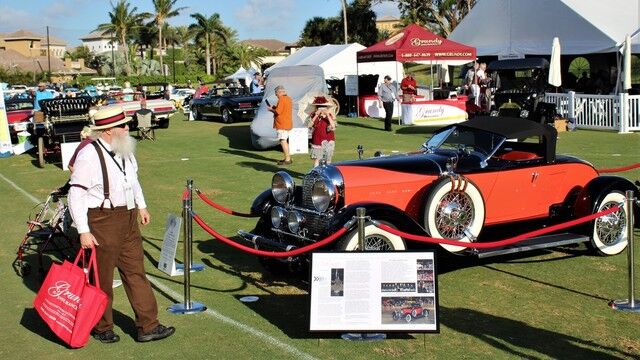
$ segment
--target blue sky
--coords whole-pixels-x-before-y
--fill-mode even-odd
[[[193,21],[189,14],[198,12],[208,16],[215,12],[219,13],[224,24],[236,30],[240,39],[259,38],[272,38],[288,42],[296,41],[300,34],[307,20],[315,16],[328,17],[337,15],[341,10],[341,0],[211,0],[207,1],[179,0],[176,5],[189,7],[181,15],[169,20],[170,25],[188,25]],[[0,0],[0,32],[10,32],[23,29],[46,35],[46,26],[50,26],[50,34],[66,41],[69,46],[80,45],[79,37],[93,31],[98,24],[108,22],[108,13],[111,9],[110,0]],[[400,16],[396,4],[386,2],[376,6],[374,9],[379,17],[386,15]],[[153,8],[151,0],[129,0],[140,11],[152,12]]]

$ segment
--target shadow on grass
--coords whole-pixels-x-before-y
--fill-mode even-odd
[[[246,125],[236,126],[231,125],[229,126],[222,126],[219,131],[219,134],[226,137],[229,142],[229,147],[233,149],[246,150],[251,150],[256,151],[251,142],[250,125]]]
[[[494,348],[524,359],[537,359],[542,354],[554,359],[618,359],[622,356],[633,358],[638,355],[625,352],[619,349],[609,347],[565,334],[534,327],[526,323],[519,321],[480,312],[472,309],[462,308],[449,308],[440,306],[440,314],[441,324],[455,331],[473,336]],[[526,353],[526,349],[539,353],[535,355]]]

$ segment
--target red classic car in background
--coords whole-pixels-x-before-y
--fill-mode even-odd
[[[12,142],[17,142],[17,133],[22,132],[27,130],[27,126],[32,120],[34,103],[33,105],[33,99],[29,98],[13,98],[5,102],[10,133]]]
[[[318,166],[305,175],[301,185],[296,185],[292,176],[282,170],[273,176],[271,187],[256,198],[251,212],[262,215],[252,233],[239,232],[245,239],[253,240],[258,249],[282,250],[311,244],[332,234],[354,217],[356,208],[365,207],[367,216],[405,232],[467,242],[493,241],[524,233],[528,229],[536,229],[593,214],[620,204],[625,200],[625,190],[632,190],[638,197],[638,189],[630,180],[616,176],[601,176],[591,164],[572,156],[556,155],[556,129],[522,118],[478,117],[471,120],[441,128],[415,152]],[[625,207],[615,212],[564,232],[531,239],[513,246],[486,250],[475,250],[460,246],[442,245],[448,252],[483,257],[584,242],[601,255],[613,255],[622,252],[627,246]],[[367,222],[365,229],[365,249],[390,251],[424,247],[421,243],[411,242]],[[352,231],[332,245],[335,249],[349,251],[359,249],[357,231]],[[278,265],[274,260],[262,259],[265,264]]]

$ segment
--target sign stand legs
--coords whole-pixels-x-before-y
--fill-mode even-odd
[[[184,303],[175,304],[169,307],[168,311],[174,314],[188,314],[201,312],[206,310],[206,306],[200,303],[192,302],[190,298],[190,281],[192,249],[192,200],[193,180],[190,178],[187,182],[187,187],[190,195],[185,199],[183,199],[183,221],[184,237],[185,241],[184,246],[184,269],[183,273],[184,277]]]
[[[365,231],[366,209],[362,207],[358,207],[356,210],[356,217],[357,219],[358,233],[359,251],[366,251],[365,244]],[[386,334],[382,333],[345,333],[341,335],[341,339],[352,341],[365,341],[382,340],[386,339]]]
[[[633,211],[635,199],[633,195],[633,191],[629,190],[625,192],[626,202],[625,200],[626,216],[627,234],[628,242],[627,248],[628,256],[628,275],[629,295],[628,299],[620,300],[613,300],[608,304],[615,310],[631,312],[640,312],[640,303],[636,302],[634,296],[635,291],[634,284],[634,216]]]

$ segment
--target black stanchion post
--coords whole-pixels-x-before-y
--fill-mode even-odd
[[[609,303],[611,307],[616,310],[632,312],[640,312],[640,304],[636,304],[634,294],[635,294],[634,277],[635,277],[634,270],[634,204],[637,199],[635,199],[634,194],[632,190],[628,190],[624,193],[626,198],[624,206],[626,210],[627,241],[628,241],[627,247],[628,261],[628,287],[629,285],[628,299],[622,300],[615,300]]]
[[[206,310],[206,306],[200,303],[192,302],[190,298],[190,281],[192,248],[192,202],[193,180],[188,178],[187,183],[187,187],[189,195],[183,200],[183,223],[184,245],[184,265],[183,263],[184,269],[183,273],[184,279],[184,303],[175,304],[169,307],[168,311],[175,314],[187,314],[201,312]]]
[[[356,210],[357,227],[358,231],[358,237],[359,251],[366,251],[365,234],[366,208],[361,207],[357,207]],[[343,340],[357,341],[361,341],[365,340],[369,341],[374,340],[382,340],[386,339],[386,334],[382,333],[346,333],[341,336]]]

